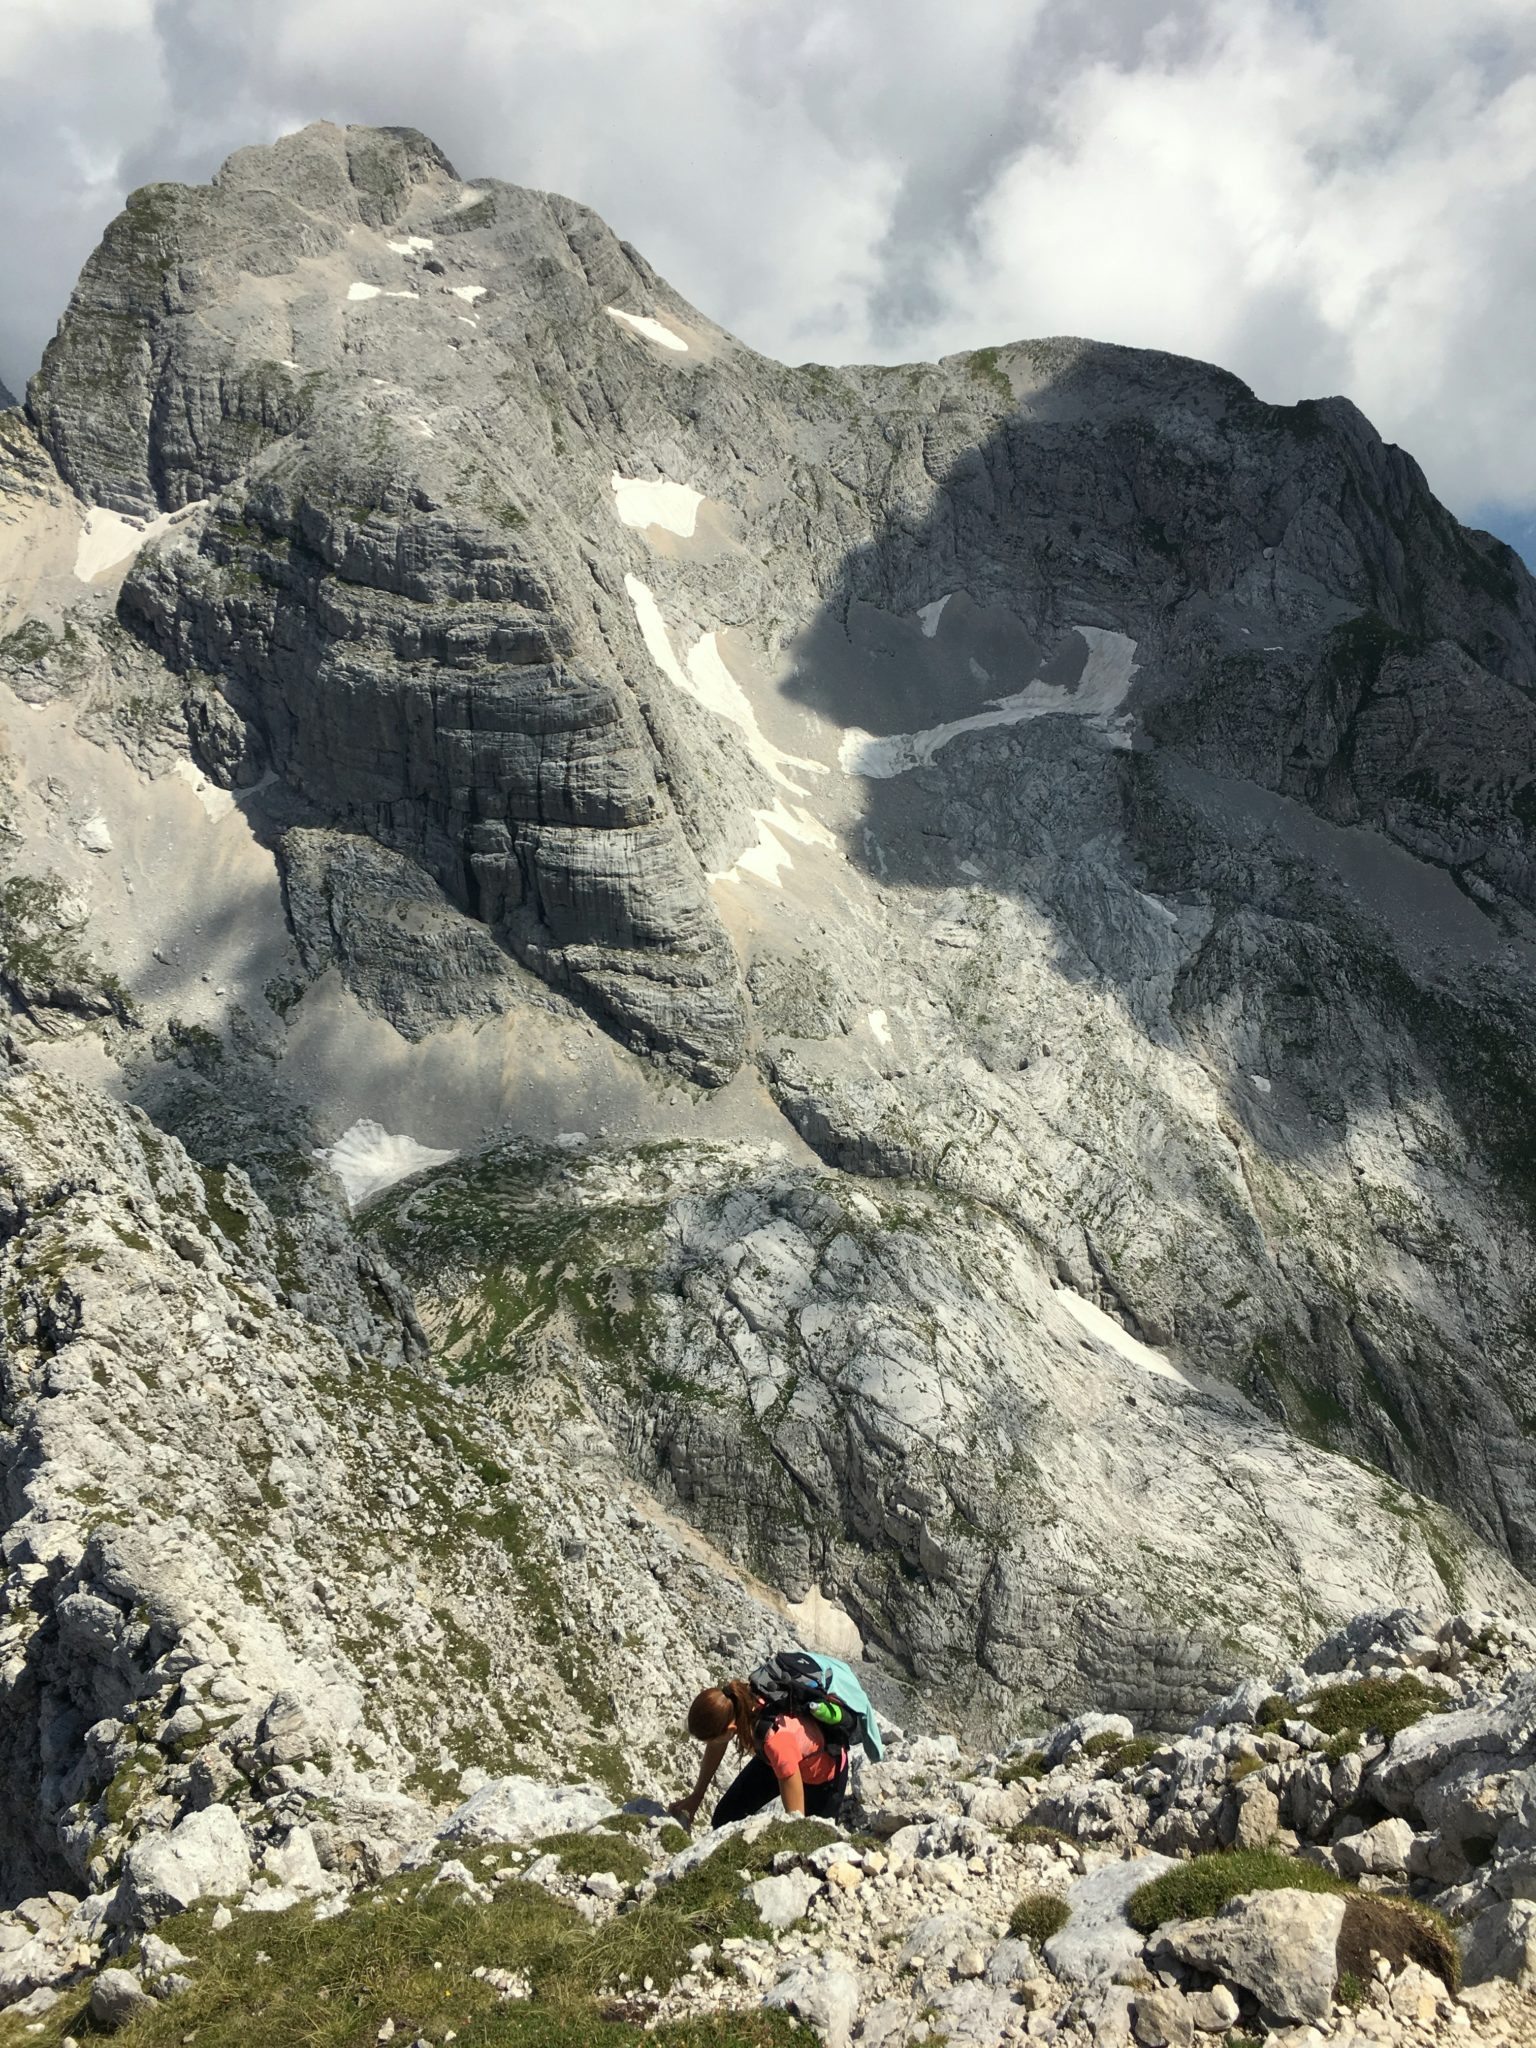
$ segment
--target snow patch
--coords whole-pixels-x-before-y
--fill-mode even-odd
[[[786,1612],[803,1642],[816,1645],[816,1653],[855,1663],[864,1657],[864,1643],[856,1624],[839,1604],[825,1596],[819,1587],[812,1585],[802,1601],[787,1603]]]
[[[708,873],[708,882],[736,882],[749,874],[773,887],[781,887],[780,874],[794,865],[784,839],[835,850],[837,841],[811,814],[800,806],[788,807],[781,797],[771,810],[758,810],[751,813],[758,827],[757,841],[741,853],[729,869]]]
[[[626,574],[625,585],[647,650],[660,671],[695,702],[733,723],[744,733],[749,751],[774,780],[797,795],[808,795],[806,788],[785,772],[787,767],[814,774],[826,774],[825,764],[782,752],[761,732],[753,706],[725,663],[715,631],[705,634],[688,654],[686,668],[678,661],[665,623],[650,588],[638,578]]]
[[[201,500],[169,513],[161,514],[146,522],[140,522],[104,507],[89,507],[78,539],[74,571],[77,578],[86,583],[129,562],[146,543],[162,536],[202,507],[207,500]]]
[[[328,1166],[341,1181],[353,1212],[367,1199],[400,1180],[426,1168],[452,1162],[457,1152],[426,1147],[407,1135],[390,1134],[373,1120],[363,1119],[354,1123],[332,1146],[316,1149],[314,1156]]]
[[[1082,626],[1074,629],[1087,645],[1088,657],[1075,690],[1034,680],[1022,691],[995,701],[984,711],[922,731],[880,737],[852,727],[845,732],[839,748],[839,763],[846,773],[886,780],[932,761],[937,752],[960,734],[1024,722],[1037,717],[1062,713],[1079,716],[1109,732],[1136,671],[1135,640],[1109,629]]]
[[[1160,1352],[1142,1343],[1099,1306],[1069,1288],[1062,1288],[1053,1296],[1088,1334],[1152,1376],[1171,1380],[1184,1385],[1190,1384],[1185,1375]]]
[[[233,793],[212,783],[192,761],[182,757],[175,764],[173,772],[189,785],[199,800],[208,818],[216,821],[227,815],[234,807],[235,801]]]
[[[361,281],[355,281],[349,287],[346,295],[348,302],[359,302],[373,299],[381,295],[381,288]]]
[[[889,1047],[892,1043],[892,1036],[888,1026],[887,1013],[880,1007],[869,1012],[866,1020],[871,1034],[882,1047]]]
[[[612,317],[659,346],[675,352],[689,352],[689,344],[661,322],[649,316],[636,315],[608,305],[604,310]]]
[[[486,295],[487,288],[480,285],[465,285],[450,288],[453,295],[468,303],[473,303],[478,299]]]
[[[733,882],[751,874],[774,887],[780,886],[779,874],[793,865],[791,855],[782,842],[785,838],[804,844],[836,851],[836,839],[811,813],[799,806],[788,806],[779,798],[771,810],[758,810],[751,813],[758,827],[758,840],[738,857],[730,869],[709,873],[709,882]]]
[[[950,601],[953,593],[949,593],[930,603],[918,608],[916,616],[920,620],[923,637],[931,639],[935,637],[944,610]]]
[[[424,251],[431,251],[434,246],[432,239],[418,236],[408,236],[404,241],[389,241],[388,248],[401,255],[411,255]]]
[[[698,508],[703,501],[702,493],[665,479],[654,480],[625,478],[616,471],[610,476],[618,517],[626,525],[639,530],[654,524],[681,537],[691,538],[695,531]]]
[[[785,772],[787,767],[818,774],[826,772],[824,764],[783,753],[762,732],[749,699],[725,663],[716,632],[708,632],[691,649],[685,666],[679,661],[652,592],[640,579],[626,574],[625,584],[647,651],[664,676],[698,704],[734,724],[743,733],[749,752],[775,781],[799,796],[809,792]],[[750,875],[772,887],[779,887],[781,873],[793,865],[785,840],[836,850],[836,838],[804,807],[788,805],[780,796],[771,809],[753,811],[758,837],[727,869],[708,874],[709,882],[736,882]]]

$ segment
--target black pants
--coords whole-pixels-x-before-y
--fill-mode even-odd
[[[778,1780],[764,1758],[755,1755],[745,1765],[719,1800],[712,1817],[711,1827],[718,1828],[761,1810],[778,1796]],[[839,1821],[848,1785],[847,1760],[832,1781],[804,1787],[805,1810],[808,1815],[834,1822]]]

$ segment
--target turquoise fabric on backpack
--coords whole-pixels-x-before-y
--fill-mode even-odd
[[[884,1744],[874,1709],[859,1681],[846,1663],[814,1652],[822,1668],[827,1689],[846,1705],[858,1711],[863,1718],[864,1730],[862,1739],[865,1750],[874,1761],[882,1760],[884,1753]]]

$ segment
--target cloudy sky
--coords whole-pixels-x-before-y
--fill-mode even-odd
[[[564,191],[593,205],[683,292],[754,345],[792,361],[914,358],[1036,334],[1075,333],[1197,354],[1233,368],[1272,401],[1343,391],[1417,457],[1452,508],[1536,552],[1536,12],[1531,0],[978,0],[376,0],[2,0],[7,233],[0,245],[0,376],[15,389],[34,367],[82,261],[127,190],[154,179],[205,179],[232,148],[318,119],[415,124],[435,137],[466,176],[495,175]]]

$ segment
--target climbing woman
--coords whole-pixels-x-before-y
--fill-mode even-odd
[[[690,1705],[687,1722],[689,1733],[706,1746],[693,1790],[668,1810],[690,1828],[707,1791],[733,1740],[748,1759],[715,1807],[711,1824],[716,1829],[768,1806],[777,1791],[786,1812],[838,1821],[848,1785],[848,1748],[828,1741],[826,1732],[808,1708],[768,1703],[744,1680],[737,1678],[701,1691]]]

